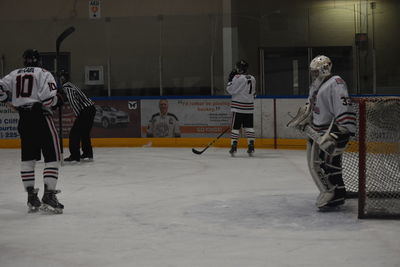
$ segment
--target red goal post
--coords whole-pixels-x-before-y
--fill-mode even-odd
[[[353,99],[353,103],[357,116],[357,128],[355,137],[351,140],[348,147],[343,155],[343,176],[349,197],[354,196],[358,196],[358,218],[400,218],[400,97],[358,97]]]

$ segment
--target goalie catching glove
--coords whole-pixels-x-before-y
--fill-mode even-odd
[[[288,122],[286,126],[288,127],[295,128],[301,131],[303,131],[306,125],[310,124],[311,119],[311,115],[312,111],[311,107],[309,103],[308,103],[301,107],[300,107],[296,115]]]

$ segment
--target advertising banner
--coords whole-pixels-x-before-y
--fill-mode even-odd
[[[141,137],[140,132],[140,100],[96,100],[95,103],[96,112],[93,127],[91,133],[91,138],[118,138]],[[63,137],[68,138],[70,130],[73,125],[75,119],[75,115],[70,105],[67,102],[63,107],[62,125],[63,129]],[[54,116],[53,116],[56,127],[59,128],[59,119],[58,110],[56,110]]]
[[[114,138],[126,138],[141,137],[140,107],[140,100],[96,100],[95,102],[96,114],[94,120],[94,125],[92,131],[92,138],[105,138],[109,137]]]
[[[69,133],[75,119],[75,116],[73,111],[71,107],[68,103],[65,103],[62,107],[62,134],[63,138],[68,138]],[[60,127],[59,118],[59,111],[57,108],[53,113],[53,120],[55,125],[57,129],[57,133],[59,133],[59,125]]]
[[[7,105],[3,103],[0,103],[0,139],[15,139],[19,138],[18,127],[19,116],[17,111]]]
[[[142,100],[141,105],[142,137],[213,137],[228,127],[230,127],[231,122],[230,99],[160,99],[155,100]]]

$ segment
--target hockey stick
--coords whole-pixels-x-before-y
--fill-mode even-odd
[[[202,150],[200,151],[193,148],[192,147],[192,152],[199,155],[206,151],[209,147],[213,145],[217,140],[229,130],[231,129],[229,127],[227,128],[221,133],[211,142]]]
[[[59,60],[60,54],[60,47],[63,41],[71,34],[75,31],[75,28],[72,26],[65,30],[60,34],[56,40],[56,60],[55,73],[57,81],[57,84],[61,86],[60,83],[59,77],[60,65],[60,58]],[[63,138],[62,131],[63,127],[62,122],[62,106],[60,106],[59,109],[59,135],[60,143],[61,159],[61,163],[63,163]]]

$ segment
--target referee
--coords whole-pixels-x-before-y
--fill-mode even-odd
[[[96,110],[94,106],[94,102],[90,99],[75,85],[69,81],[69,74],[63,70],[60,75],[60,81],[67,100],[72,108],[76,117],[76,118],[69,134],[69,146],[70,156],[63,161],[69,162],[80,162],[80,159],[92,161],[93,159],[93,149],[92,149],[90,133],[92,128]],[[80,145],[82,145],[83,154],[80,154]]]

